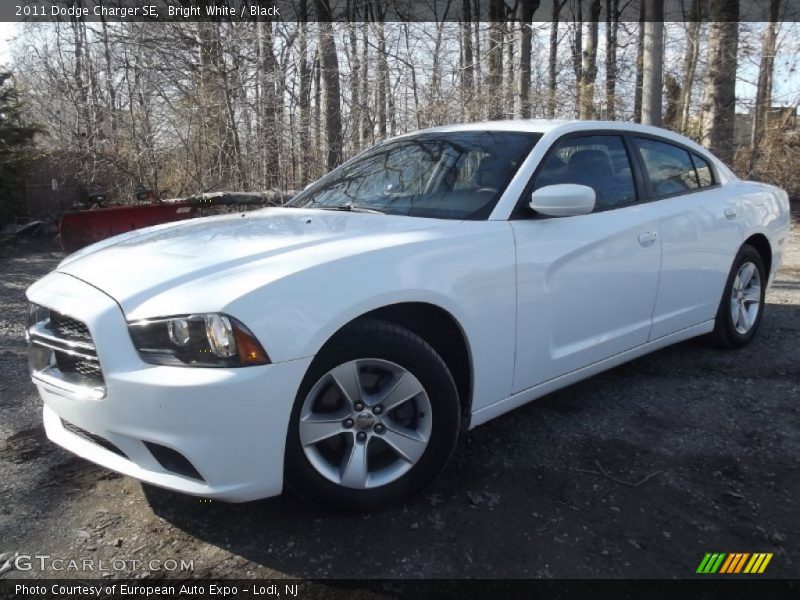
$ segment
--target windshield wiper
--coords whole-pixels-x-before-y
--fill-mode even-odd
[[[363,207],[350,204],[343,204],[345,205],[331,206],[311,206],[308,208],[315,208],[323,210],[337,211],[354,212],[378,214],[386,214],[386,213],[377,209]]]

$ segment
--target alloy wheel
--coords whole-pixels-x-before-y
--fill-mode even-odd
[[[423,385],[410,371],[392,362],[381,359],[367,358],[345,362],[330,370],[317,381],[306,397],[300,412],[299,437],[304,453],[315,470],[330,481],[344,487],[357,489],[374,488],[389,484],[407,472],[420,460],[428,445],[432,426],[431,404]]]
[[[758,269],[753,262],[746,261],[741,266],[733,282],[730,303],[730,307],[733,326],[737,333],[744,335],[750,331],[755,323],[761,307],[761,277]]]

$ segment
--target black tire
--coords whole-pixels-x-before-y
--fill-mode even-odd
[[[763,314],[767,277],[763,260],[758,250],[746,244],[741,247],[734,260],[725,286],[716,317],[714,330],[709,334],[708,339],[713,346],[722,349],[737,349],[743,347],[749,343],[758,331]],[[730,304],[734,282],[742,265],[750,261],[757,269],[761,284],[759,309],[753,324],[746,333],[739,333],[734,325]]]
[[[392,323],[376,319],[364,319],[347,326],[326,344],[314,360],[304,378],[297,395],[289,424],[285,457],[285,480],[289,488],[302,498],[314,504],[342,511],[371,511],[399,503],[417,494],[439,474],[450,458],[457,442],[460,426],[460,405],[456,386],[446,364],[436,351],[423,339],[407,329]],[[307,458],[300,441],[299,424],[303,403],[315,384],[332,369],[351,360],[372,358],[388,361],[400,366],[415,376],[422,385],[429,399],[431,414],[431,430],[427,446],[418,461],[398,479],[379,487],[355,489],[338,484],[321,475]]]

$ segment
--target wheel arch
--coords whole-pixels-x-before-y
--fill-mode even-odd
[[[754,247],[761,257],[765,268],[767,279],[770,277],[772,266],[772,249],[768,239],[763,233],[755,233],[747,238],[743,243]]]
[[[472,409],[473,383],[473,369],[472,354],[467,334],[460,323],[451,312],[433,303],[418,301],[406,301],[386,305],[372,309],[353,318],[336,330],[321,347],[326,345],[343,329],[358,321],[371,318],[384,320],[396,324],[413,332],[432,346],[445,362],[455,382],[461,408],[461,430],[466,431],[469,427]]]

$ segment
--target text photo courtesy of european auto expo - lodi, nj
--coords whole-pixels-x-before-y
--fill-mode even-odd
[[[800,399],[800,204],[800,0],[12,0],[0,9],[0,598],[300,598],[511,597],[716,598],[791,597],[798,578]]]

